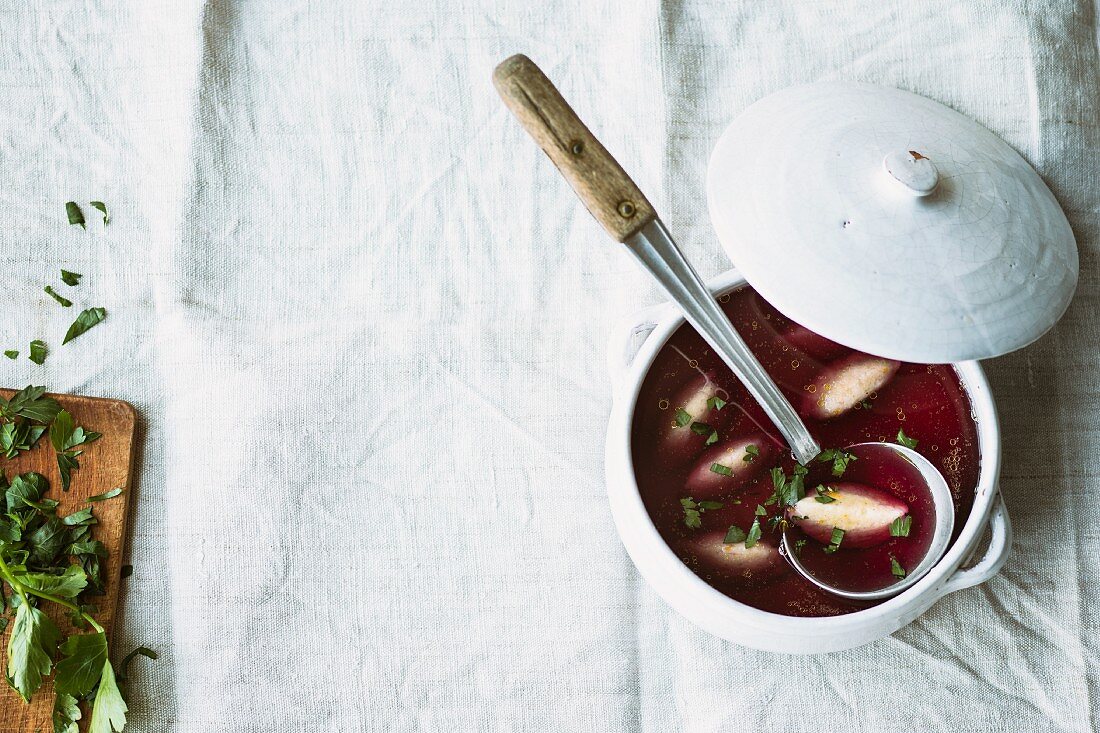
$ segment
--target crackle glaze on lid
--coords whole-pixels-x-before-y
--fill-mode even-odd
[[[731,123],[718,142],[708,167],[707,188],[711,219],[727,253],[752,286],[785,315],[828,338],[872,354],[909,361],[935,363],[994,357],[1027,345],[1047,331],[1066,310],[1078,280],[1078,255],[1071,227],[1053,195],[1030,165],[1004,141],[972,120],[940,104],[908,92],[861,83],[827,82],[786,89],[755,103]]]

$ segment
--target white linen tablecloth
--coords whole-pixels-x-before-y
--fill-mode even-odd
[[[130,695],[133,731],[913,731],[1091,731],[1096,727],[1100,441],[1097,34],[1095,3],[1088,0],[761,2],[750,0],[471,2],[0,1],[0,163],[3,168],[0,333],[5,349],[45,336],[55,348],[44,366],[0,360],[1,382],[129,399],[142,413],[142,440],[129,557],[136,570],[123,589],[115,649],[149,644],[162,658],[135,663]],[[1063,322],[1032,348],[986,363],[1004,423],[1003,490],[1017,529],[1014,558],[989,584],[950,596],[895,636],[850,652],[801,659],[754,652],[711,638],[668,609],[639,578],[616,537],[604,494],[602,442],[611,397],[602,354],[615,321],[660,299],[656,289],[602,232],[500,103],[489,81],[495,63],[520,50],[537,60],[657,205],[689,256],[708,277],[729,267],[709,226],[702,187],[708,153],[725,124],[752,101],[790,84],[821,79],[854,79],[906,88],[949,104],[1001,134],[1043,174],[1071,218],[1081,251],[1081,287]],[[67,316],[40,291],[61,266],[84,274],[77,305],[107,307],[107,322],[61,349]],[[115,218],[105,231],[91,215],[87,234],[64,222],[64,201],[105,200]]]

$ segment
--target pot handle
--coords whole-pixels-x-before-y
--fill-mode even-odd
[[[620,323],[613,329],[607,353],[607,365],[614,392],[618,392],[636,355],[663,315],[667,314],[669,304],[661,303],[631,314],[629,319]]]
[[[990,579],[1000,571],[1011,552],[1012,536],[1011,522],[1003,498],[998,495],[989,520],[991,535],[989,544],[980,560],[973,566],[959,570],[949,578],[940,590],[940,598],[956,591],[980,584]]]

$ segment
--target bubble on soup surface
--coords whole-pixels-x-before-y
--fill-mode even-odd
[[[745,547],[744,542],[725,544],[726,530],[708,532],[684,541],[681,547],[681,556],[685,555],[698,563],[694,570],[717,572],[726,577],[747,580],[760,580],[778,575],[788,567],[778,550],[768,539],[761,539],[752,548]]]
[[[771,466],[776,450],[771,442],[762,434],[758,434],[726,441],[707,449],[699,458],[689,474],[684,489],[697,498],[713,498],[723,493],[739,488]]]
[[[874,487],[848,482],[829,483],[825,496],[833,500],[826,503],[819,501],[817,492],[808,490],[807,495],[791,508],[791,519],[807,536],[826,545],[831,544],[833,528],[842,529],[845,533],[840,548],[861,548],[873,546],[890,538],[890,526],[893,521],[909,513],[909,507],[897,497]]]
[[[855,353],[825,366],[811,383],[817,388],[811,391],[807,384],[801,411],[813,419],[825,420],[837,417],[847,412],[887,384],[900,368],[900,362],[859,353]]]

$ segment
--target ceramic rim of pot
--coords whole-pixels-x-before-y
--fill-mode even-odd
[[[980,463],[974,503],[960,533],[939,562],[921,580],[901,594],[872,607],[839,616],[821,617],[797,617],[763,611],[724,595],[691,571],[663,540],[647,512],[638,489],[631,452],[631,437],[635,407],[642,385],[656,355],[684,320],[670,303],[639,311],[629,325],[614,335],[608,356],[614,391],[614,402],[608,428],[605,469],[609,499],[618,532],[633,562],[648,583],[666,602],[695,624],[717,636],[752,648],[793,653],[818,653],[855,647],[885,636],[908,624],[946,594],[984,582],[1000,570],[1011,548],[1011,525],[997,490],[1000,462],[1000,437],[997,416],[986,379],[976,361],[953,363],[970,402],[977,429]],[[733,269],[707,283],[716,296],[745,283],[744,278]],[[988,524],[993,536],[979,561],[968,569],[958,569],[972,555]],[[644,341],[635,350],[630,343],[644,334]]]

